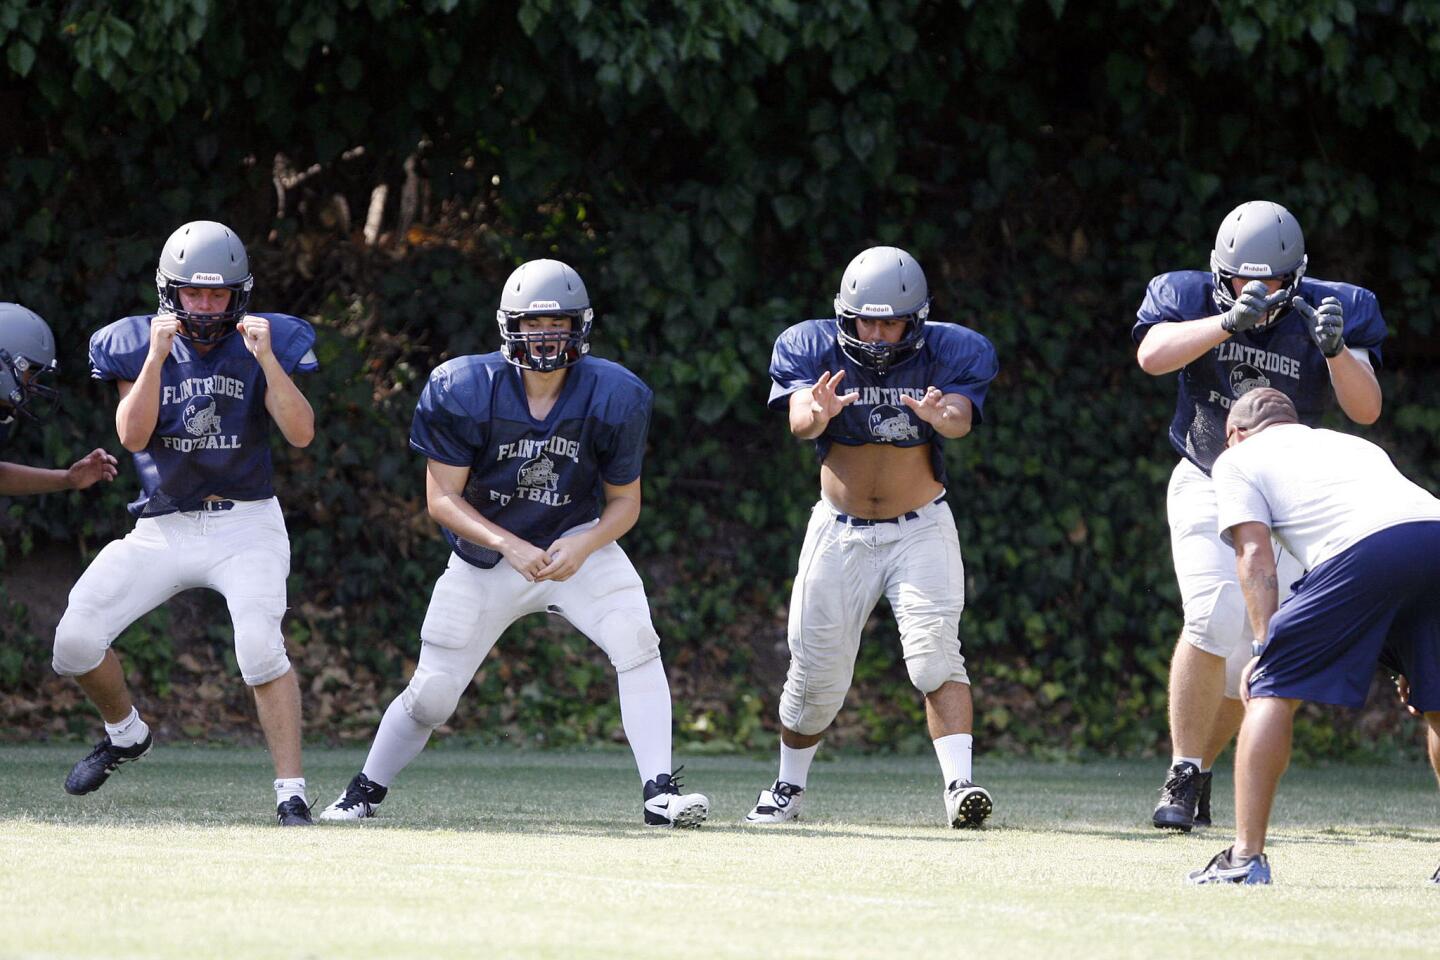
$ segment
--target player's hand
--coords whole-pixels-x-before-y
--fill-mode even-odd
[[[265,318],[247,314],[237,325],[236,329],[242,335],[244,344],[251,354],[258,360],[263,361],[269,358],[273,353],[271,345],[269,320]]]
[[[923,421],[932,425],[939,423],[945,413],[944,395],[939,389],[930,385],[922,398],[916,398],[902,394],[900,398],[902,404],[911,410]]]
[[[1394,678],[1398,700],[1412,716],[1420,717],[1424,715],[1416,708],[1410,704],[1410,687],[1407,676],[1397,674]]]
[[[169,355],[173,342],[179,330],[179,320],[174,314],[159,314],[152,319],[150,327],[150,338],[149,353],[151,357],[163,358]]]
[[[1305,319],[1309,333],[1325,358],[1335,358],[1345,347],[1343,336],[1344,322],[1343,305],[1336,297],[1327,297],[1322,300],[1318,308],[1314,308],[1302,297],[1296,296],[1291,301],[1292,305]]]
[[[537,582],[546,580],[565,581],[575,574],[594,550],[583,536],[562,537],[553,543],[549,550],[549,562],[534,578]]]
[[[838,388],[845,375],[843,370],[833,375],[827,371],[822,373],[810,391],[811,409],[816,418],[827,422],[847,406],[858,400],[858,392],[853,391],[847,394],[838,394]]]
[[[67,479],[71,489],[83,490],[102,480],[111,482],[117,475],[117,460],[103,449],[97,448],[67,468]]]
[[[1279,304],[1267,298],[1268,288],[1262,280],[1252,280],[1244,286],[1241,293],[1227,312],[1221,316],[1221,327],[1230,335],[1252,329],[1266,322],[1270,310]]]
[[[1239,681],[1239,688],[1240,698],[1243,703],[1248,705],[1250,698],[1250,693],[1249,689],[1251,677],[1258,664],[1259,656],[1250,659],[1242,670]]]
[[[501,551],[507,562],[528,582],[534,582],[537,578],[537,574],[550,562],[547,553],[527,541],[516,539],[507,543]]]

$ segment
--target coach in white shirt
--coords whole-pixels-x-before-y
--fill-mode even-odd
[[[1274,793],[1289,760],[1294,713],[1302,700],[1361,708],[1380,660],[1409,679],[1409,706],[1428,721],[1429,757],[1440,779],[1440,500],[1401,475],[1380,447],[1354,436],[1301,425],[1289,397],[1277,390],[1263,387],[1246,393],[1234,403],[1226,423],[1227,447],[1213,467],[1221,537],[1235,546],[1240,581],[1257,644],[1240,682],[1247,705],[1236,756],[1236,843],[1190,877],[1193,882],[1269,883],[1270,872],[1263,848]],[[1307,569],[1282,607],[1279,602],[1273,537]]]

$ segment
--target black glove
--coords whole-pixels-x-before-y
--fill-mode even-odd
[[[1333,358],[1345,349],[1343,334],[1344,325],[1343,306],[1337,298],[1329,297],[1322,300],[1318,308],[1311,307],[1309,303],[1297,295],[1290,303],[1306,320],[1308,331],[1323,355],[1327,358]]]
[[[1249,330],[1263,323],[1266,319],[1270,306],[1267,300],[1268,289],[1262,280],[1253,280],[1245,285],[1241,293],[1227,312],[1222,315],[1222,327],[1228,334],[1233,334]]]

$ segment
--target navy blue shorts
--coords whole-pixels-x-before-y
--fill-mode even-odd
[[[1440,711],[1440,520],[1402,524],[1374,533],[1310,571],[1294,585],[1294,591],[1271,620],[1268,643],[1250,680],[1250,696],[1286,698],[1357,708],[1362,708],[1379,662],[1405,673],[1411,684],[1411,705],[1424,712]]]

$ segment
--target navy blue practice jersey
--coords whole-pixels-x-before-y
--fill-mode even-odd
[[[858,390],[859,399],[842,410],[815,441],[818,459],[823,463],[832,443],[854,446],[864,444],[888,444],[896,446],[931,445],[932,464],[937,481],[946,482],[939,435],[901,403],[900,396],[923,397],[929,386],[968,397],[973,407],[973,423],[981,423],[987,390],[999,370],[994,348],[984,335],[952,323],[926,322],[924,347],[914,356],[883,374],[853,361],[839,346],[836,318],[805,321],[788,328],[776,339],[769,372],[773,380],[768,402],[771,409],[788,409],[790,394],[814,385],[822,373],[846,372],[838,388],[842,394]]]
[[[543,550],[566,530],[599,517],[604,484],[625,485],[640,477],[653,398],[651,390],[636,375],[610,361],[588,355],[570,367],[556,404],[543,420],[532,418],[520,370],[498,352],[456,358],[435,369],[422,393],[412,423],[410,446],[433,461],[471,469],[463,496],[482,516]],[[491,568],[502,559],[498,553],[465,540],[442,527],[454,553],[477,567]]]
[[[1333,390],[1326,361],[1311,337],[1303,316],[1291,308],[1263,327],[1235,334],[1180,370],[1177,406],[1169,434],[1173,448],[1207,474],[1225,447],[1225,423],[1231,403],[1247,390],[1263,386],[1279,389],[1293,400],[1302,423],[1316,425]],[[1191,270],[1163,274],[1151,279],[1131,333],[1137,345],[1155,324],[1213,317],[1221,312],[1214,300],[1213,274]],[[1374,367],[1381,365],[1380,345],[1387,332],[1375,295],[1367,289],[1348,284],[1305,277],[1297,290],[1313,307],[1326,297],[1337,297],[1344,309],[1344,340],[1347,347],[1367,349]]]
[[[161,369],[160,402],[156,426],[145,449],[133,455],[142,488],[140,496],[127,507],[132,516],[152,516],[196,509],[210,495],[239,500],[260,500],[273,496],[270,434],[271,419],[265,407],[265,376],[238,332],[223,339],[202,356],[189,341],[177,336]],[[118,320],[92,334],[89,353],[92,376],[99,380],[136,381],[149,351],[151,314]],[[319,366],[312,349],[316,335],[309,322],[284,314],[255,314],[270,321],[272,350],[287,373],[314,371]]]
[[[14,416],[0,421],[0,450],[3,450],[8,443],[15,421]]]

